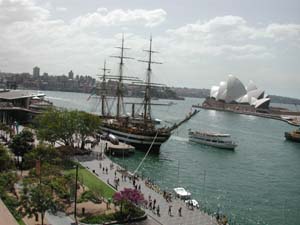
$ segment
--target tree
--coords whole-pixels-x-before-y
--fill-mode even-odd
[[[1,172],[0,175],[0,197],[9,210],[13,215],[16,219],[17,219],[21,218],[20,214],[16,210],[19,206],[18,196],[15,190],[14,184],[15,186],[15,184],[18,180],[17,174],[13,172]]]
[[[2,199],[2,195],[7,191],[12,193],[15,194],[14,184],[18,181],[18,179],[16,173],[10,172],[3,172],[1,173],[0,174],[0,196]]]
[[[1,138],[2,138],[6,141],[8,140],[8,136],[12,136],[14,132],[12,128],[9,126],[0,122],[0,127],[1,135],[0,133]]]
[[[74,119],[69,111],[66,110],[50,109],[49,110],[38,116],[36,120],[37,120],[37,134],[39,139],[47,141],[53,144],[53,145],[58,141],[63,142],[65,146],[66,145],[72,145],[73,141],[73,136],[75,128]]]
[[[123,211],[123,207],[126,203],[130,203],[129,205],[135,204],[136,205],[137,205],[144,201],[144,197],[142,193],[135,189],[127,188],[123,188],[125,189],[119,192],[116,192],[113,197],[114,201],[122,206],[120,208],[121,214]]]
[[[78,122],[76,128],[76,133],[77,131],[79,138],[80,136],[81,144],[81,149],[84,149],[85,145],[85,142],[88,137],[94,135],[97,130],[98,130],[101,122],[99,117],[85,112],[78,112]]]
[[[61,142],[65,145],[74,147],[75,139],[79,138],[81,142],[81,148],[84,149],[85,142],[88,137],[92,135],[96,132],[100,125],[100,117],[84,112],[75,110],[71,111],[65,110],[50,109],[50,110],[42,114],[37,117],[37,123],[38,125],[37,134],[40,139],[47,141],[53,144],[56,142]]]
[[[0,172],[1,172],[5,171],[10,168],[12,164],[10,156],[9,157],[8,151],[4,146],[0,144]]]
[[[33,148],[34,144],[34,137],[32,132],[27,129],[24,129],[23,131],[13,137],[12,141],[9,145],[9,148],[11,148],[13,152],[16,156],[22,156],[22,157]]]
[[[60,204],[55,198],[52,193],[52,191],[49,186],[48,186],[40,184],[36,185],[24,185],[21,197],[21,204],[20,211],[24,214],[22,215],[27,215],[30,217],[34,216],[37,217],[39,212],[41,215],[41,221],[42,225],[44,224],[44,219],[45,213],[46,211],[50,211],[54,214],[59,208]]]
[[[36,161],[39,160],[43,162],[50,162],[57,165],[61,163],[62,162],[60,153],[57,149],[50,145],[43,144],[39,144],[38,146],[33,149],[29,152],[24,155],[24,161],[27,167],[30,168],[34,167],[36,165]]]

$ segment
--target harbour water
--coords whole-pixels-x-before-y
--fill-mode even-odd
[[[149,155],[145,161],[139,172],[148,177],[163,188],[170,190],[175,187],[182,186],[189,190],[195,199],[199,200],[200,204],[211,211],[221,211],[229,216],[233,224],[240,224],[244,225],[257,224],[282,225],[293,225],[300,224],[300,144],[286,141],[283,133],[296,128],[280,121],[225,112],[202,110],[197,115],[177,129],[170,138],[162,147],[160,155]],[[201,145],[188,142],[188,128],[195,130],[214,131],[230,133],[239,145],[234,152]],[[88,94],[44,91],[48,98],[57,106],[94,112],[100,109],[94,98],[87,102]],[[152,106],[154,116],[171,124],[180,120],[190,111],[191,105],[201,103],[202,99],[188,98],[184,101],[172,101],[177,103],[166,107],[158,106]],[[134,171],[144,156],[144,153],[138,151],[131,157],[113,159],[130,170]],[[159,100],[160,103],[167,103],[171,100]]]

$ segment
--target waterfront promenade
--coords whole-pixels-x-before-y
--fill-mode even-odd
[[[144,209],[146,212],[149,218],[145,224],[158,225],[162,224],[165,225],[216,225],[218,224],[215,218],[203,212],[198,209],[189,209],[186,205],[182,200],[172,198],[172,202],[167,202],[164,198],[162,194],[158,193],[152,189],[145,185],[145,181],[140,178],[134,184],[138,187],[140,184],[141,191],[147,201],[150,195],[153,202],[154,198],[156,201],[156,206],[159,205],[160,209],[160,216],[156,215],[156,210]],[[98,160],[91,153],[91,156],[85,156],[77,157],[77,160],[86,168],[97,176],[98,178],[107,183],[108,182],[113,186],[115,186],[114,182],[115,178],[119,178],[119,184],[117,190],[122,190],[125,188],[134,188],[133,181],[128,179],[124,180],[121,173],[117,172],[117,168],[121,168],[119,165],[114,163],[106,156],[102,160]],[[181,216],[179,216],[178,210],[181,206],[182,209]],[[105,172],[103,172],[103,167],[108,169],[108,174]],[[169,206],[171,206],[171,215],[168,214]],[[97,152],[99,146],[96,146],[95,149]],[[99,167],[101,162],[101,168]],[[111,166],[112,163],[113,169]]]

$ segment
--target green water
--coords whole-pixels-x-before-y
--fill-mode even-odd
[[[300,144],[285,141],[283,133],[296,128],[279,121],[256,117],[222,112],[203,110],[186,123],[181,126],[161,148],[161,153],[157,156],[152,155],[148,156],[139,172],[146,176],[151,178],[162,187],[170,190],[175,187],[182,186],[190,190],[194,198],[200,201],[202,205],[212,211],[220,210],[229,216],[233,224],[244,224],[295,225],[300,223]],[[230,133],[239,145],[234,152],[188,142],[187,131],[190,128],[195,130],[214,131]],[[69,108],[77,108],[89,111],[96,111],[96,100],[86,101],[88,95],[76,93],[52,92],[45,92],[56,105]],[[167,107],[153,107],[153,113],[155,117],[170,122],[177,122],[184,117],[186,113],[190,111],[191,105],[201,102],[202,100],[189,98],[184,101],[173,101],[177,104]],[[138,165],[145,153],[137,152],[130,158],[119,158],[113,159],[133,171]],[[161,101],[158,102],[169,102],[169,100]]]

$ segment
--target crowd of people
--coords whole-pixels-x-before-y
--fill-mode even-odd
[[[162,192],[159,186],[155,184],[148,178],[145,180],[145,186],[151,189],[160,194],[162,194]]]
[[[108,166],[104,166],[105,162],[103,159],[105,159],[104,153],[103,155],[98,154],[96,159],[100,160],[99,164],[99,168],[103,170],[103,174],[108,174],[112,172],[114,175],[113,183],[115,188],[118,190],[118,187],[122,184],[119,182],[129,182],[135,189],[140,191],[141,193],[145,193],[142,189],[143,183],[148,188],[152,190],[161,195],[166,202],[159,202],[159,199],[154,198],[149,195],[147,199],[140,206],[146,209],[151,211],[156,216],[160,217],[162,208],[167,207],[167,212],[170,217],[177,215],[182,218],[183,214],[183,210],[182,206],[172,203],[173,197],[172,193],[165,190],[162,191],[158,185],[154,183],[151,179],[147,178],[140,177],[136,174],[131,173],[125,169],[118,166],[115,166],[113,162],[109,162]],[[195,208],[192,203],[186,202],[187,209],[193,209]],[[109,177],[107,181],[109,184]],[[176,209],[173,208],[176,207]]]

